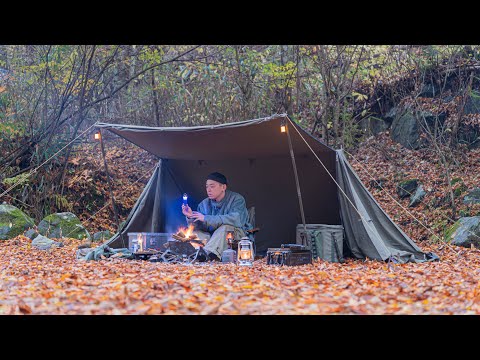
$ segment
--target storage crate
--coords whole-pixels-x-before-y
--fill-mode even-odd
[[[297,227],[297,235],[296,240],[297,244],[301,244],[306,246],[312,250],[312,254],[314,258],[320,258],[327,261],[334,262],[343,262],[343,256],[344,229],[342,225],[314,224],[306,224],[307,235],[305,231],[303,224],[299,224]]]
[[[171,237],[172,233],[157,233],[137,232],[127,233],[129,239],[129,243],[128,247],[131,252],[135,253],[140,250],[139,242],[137,241],[142,241],[144,251],[150,249],[159,251],[160,250],[165,251],[166,249],[165,245],[168,241]]]

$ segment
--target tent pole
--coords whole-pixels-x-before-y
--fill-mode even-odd
[[[305,238],[308,239],[308,235],[306,227],[306,223],[303,204],[300,186],[299,181],[296,164],[292,143],[290,135],[288,123],[285,123],[288,140],[289,147],[292,163],[294,171],[297,193],[301,214],[302,222],[304,229]],[[307,240],[307,246],[309,245]]]
[[[117,227],[117,232],[120,228],[118,212],[115,203],[114,195],[109,173],[106,159],[104,146],[102,129],[100,127],[100,138],[101,150],[104,163],[104,165],[107,177],[107,180],[109,187],[114,215]]]

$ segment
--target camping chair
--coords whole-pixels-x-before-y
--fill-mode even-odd
[[[252,229],[246,231],[248,236],[252,240],[253,244],[254,252],[256,255],[256,249],[255,234],[261,229],[256,227],[255,226],[255,207],[253,206],[248,209],[248,222],[252,225]]]
[[[252,206],[247,210],[248,214],[248,222],[252,225],[252,229],[246,231],[246,234],[252,242],[253,244],[254,253],[256,254],[256,249],[255,234],[261,229],[255,227],[255,207]],[[234,239],[234,241],[232,247],[235,250],[239,249],[238,248],[238,243],[241,239]]]

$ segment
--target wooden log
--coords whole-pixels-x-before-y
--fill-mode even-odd
[[[185,241],[188,240],[184,237],[182,237],[177,234],[172,234],[172,238],[175,238],[173,239],[181,241]]]

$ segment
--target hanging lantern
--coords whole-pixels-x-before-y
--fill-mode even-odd
[[[281,122],[281,132],[284,133],[286,132],[286,123],[285,119],[282,119]]]
[[[185,192],[183,195],[183,205],[187,206],[188,204],[188,196]]]
[[[247,266],[253,266],[254,256],[253,244],[252,241],[250,241],[248,237],[243,237],[238,244],[238,265]]]
[[[94,134],[94,139],[96,140],[100,140],[101,138],[101,134],[99,131]]]

